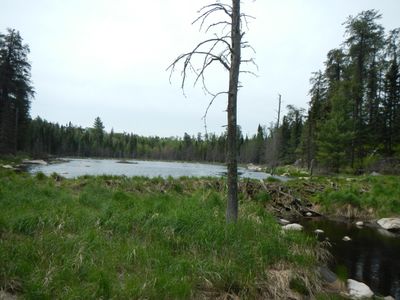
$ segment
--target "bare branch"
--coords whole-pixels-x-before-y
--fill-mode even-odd
[[[248,15],[243,13],[240,15],[240,19],[245,21],[244,22],[244,23],[247,29],[248,31],[249,29],[248,23],[249,24],[248,18],[252,19],[256,19],[256,18],[250,15]],[[241,24],[243,23],[241,20]]]
[[[217,61],[220,62],[229,72],[230,67],[222,58],[218,56],[208,52],[202,51],[195,51],[187,53],[181,55],[175,60],[173,64],[170,65],[167,69],[167,70],[171,68],[174,64],[175,65],[181,60],[185,58],[184,66],[185,65],[190,61],[192,56],[196,54],[201,55],[207,55],[213,58]]]
[[[204,58],[202,67],[200,73],[195,80],[194,84],[195,86],[197,82],[201,76],[203,84],[203,87],[207,93],[211,94],[208,89],[205,83],[204,73],[205,71],[216,59],[212,57],[210,59],[210,55],[206,55]],[[214,43],[211,47],[208,52],[211,53],[213,52],[215,48],[220,42],[224,42],[227,46],[225,50],[221,52],[218,56],[223,60],[225,61],[228,66],[229,64],[229,59],[227,58],[225,53],[228,52],[230,53],[231,49],[230,44],[224,40],[223,39],[224,38],[229,38],[226,36],[221,38],[223,40],[217,39],[216,39]]]
[[[243,12],[240,16],[242,17],[240,18],[250,18],[254,20],[257,19],[255,17],[244,13]]]
[[[218,43],[220,42],[225,44],[229,49],[231,52],[230,44],[223,38],[228,38],[228,36],[223,36],[225,37],[221,37],[209,39],[201,42],[190,52],[181,55],[166,69],[168,70],[180,60],[187,56],[191,56],[194,54],[207,54],[218,59],[224,66],[228,71],[230,68],[228,64],[220,59],[220,57],[214,54],[209,51],[205,52],[206,51],[198,51],[199,48],[204,45],[211,42]],[[215,48],[212,45],[211,49]]]
[[[225,21],[221,21],[219,22],[213,23],[209,25],[205,31],[207,33],[210,29],[220,25],[224,25],[224,28],[221,30],[224,31],[224,30],[227,26],[231,26],[231,22]]]
[[[241,45],[242,49],[246,49],[247,48],[251,49],[254,54],[256,54],[256,50],[246,41],[242,42]]]
[[[228,94],[230,93],[225,91],[223,92],[219,92],[213,95],[211,96],[213,96],[208,105],[202,118],[204,121],[205,132],[207,133],[207,116],[208,112],[214,101],[217,97],[223,94]]]
[[[206,20],[209,16],[215,12],[220,11],[224,12],[231,20],[231,13],[232,9],[230,5],[218,3],[215,3],[202,7],[198,12],[202,14],[191,23],[194,24],[200,21],[201,19],[200,29],[200,31],[203,27]]]
[[[241,63],[251,64],[256,67],[257,71],[259,70],[258,66],[254,59],[255,58],[251,58],[249,59],[241,60]]]
[[[232,17],[232,6],[227,4],[219,3],[213,3],[202,7],[198,12],[201,13],[204,11],[207,11],[204,13],[193,22],[193,24],[197,22],[198,20],[202,18],[203,15],[212,10],[221,11],[223,11],[229,18],[230,20]]]
[[[255,73],[251,71],[247,70],[243,70],[241,71],[240,72],[240,73],[249,74],[255,76],[253,77],[257,77],[259,76]]]

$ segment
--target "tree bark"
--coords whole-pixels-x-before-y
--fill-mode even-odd
[[[226,218],[228,223],[236,222],[238,218],[238,191],[237,182],[238,178],[237,169],[237,107],[237,100],[239,77],[241,57],[241,41],[240,16],[240,0],[232,0],[232,10],[231,39],[232,45],[231,60],[231,64],[229,80],[228,109],[227,108],[228,134],[227,138],[228,150],[228,159],[227,163],[228,171],[227,175],[228,185],[228,192]]]

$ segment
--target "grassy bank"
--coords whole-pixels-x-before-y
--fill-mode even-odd
[[[246,298],[282,299],[291,293],[311,294],[320,289],[315,269],[320,251],[317,241],[298,232],[283,233],[271,215],[256,201],[250,201],[242,195],[239,224],[230,226],[225,224],[224,181],[216,179],[187,179],[173,180],[115,177],[84,177],[74,180],[66,180],[57,176],[47,177],[40,173],[35,177],[0,170],[0,290],[28,299],[89,299],[94,298],[135,299],[139,298],[160,299],[214,298],[236,295]]]
[[[288,187],[301,198],[305,198],[309,200],[318,207],[320,211],[326,214],[334,216],[342,216],[350,218],[363,218],[367,219],[400,215],[400,176],[362,176],[356,177],[336,176],[334,177],[318,177],[294,180],[287,183]]]

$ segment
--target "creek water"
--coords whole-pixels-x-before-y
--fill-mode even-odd
[[[130,160],[121,162],[117,160],[107,159],[66,159],[58,163],[46,165],[33,165],[29,167],[29,172],[33,173],[42,172],[47,175],[55,173],[67,178],[72,178],[85,175],[116,175],[135,176],[156,177],[160,176],[165,177],[171,176],[177,178],[184,176],[191,177],[218,177],[225,176],[227,171],[226,166],[222,165],[205,164],[201,163],[168,162],[160,161],[150,161]],[[256,179],[263,179],[272,176],[266,173],[251,171],[244,168],[238,168],[238,172],[241,177]],[[281,176],[282,180],[288,179]]]
[[[365,283],[373,290],[375,294],[386,296],[390,295],[397,300],[400,300],[400,235],[381,229],[366,227],[361,228],[349,223],[338,222],[322,218],[316,219],[306,219],[301,222],[307,233],[314,234],[315,229],[321,229],[325,232],[319,235],[318,239],[323,239],[328,238],[331,245],[329,249],[333,257],[329,267],[342,279],[354,279]],[[349,236],[351,241],[343,241],[343,236]]]

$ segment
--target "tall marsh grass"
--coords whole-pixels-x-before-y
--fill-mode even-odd
[[[298,232],[283,233],[271,215],[260,205],[263,195],[258,195],[257,201],[250,201],[242,197],[239,222],[235,225],[225,223],[224,181],[219,179],[153,179],[100,176],[68,180],[55,176],[47,177],[43,175],[34,177],[0,171],[0,290],[28,299],[159,299],[222,298],[233,294],[245,298],[279,298],[290,284],[310,296],[320,288],[315,270],[318,259],[319,247],[315,239]],[[278,289],[276,283],[279,278],[286,278],[287,284]]]

